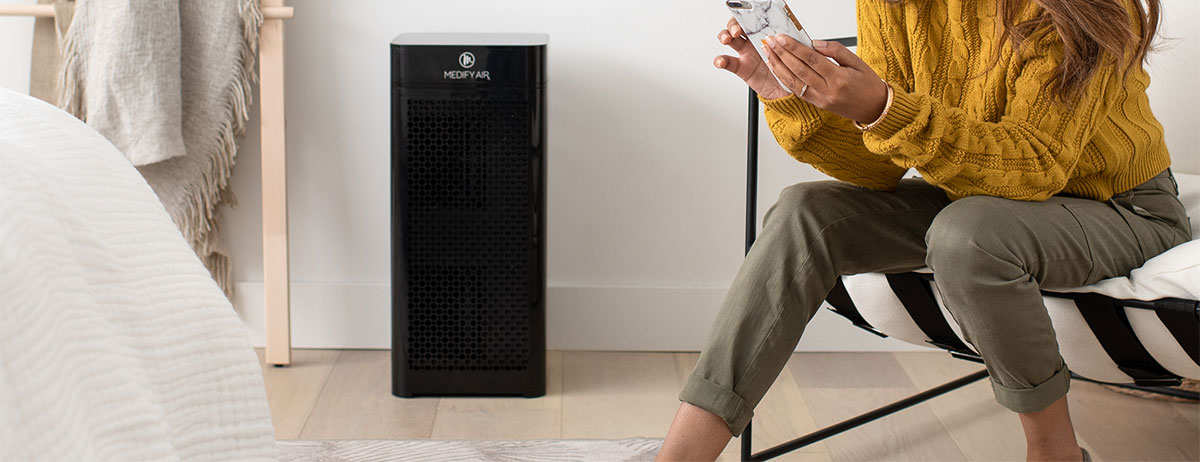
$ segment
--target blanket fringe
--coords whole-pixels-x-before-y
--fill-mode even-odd
[[[208,170],[198,191],[190,191],[189,209],[183,217],[185,223],[179,223],[189,241],[223,291],[231,298],[234,291],[229,257],[219,252],[219,212],[223,205],[235,206],[236,200],[228,187],[238,148],[237,140],[243,135],[253,97],[253,86],[257,81],[257,75],[255,71],[259,32],[263,19],[258,0],[242,0],[239,11],[242,24],[243,42],[236,76],[226,91],[226,105],[231,117],[225,118],[219,131],[220,151],[214,158],[212,168]]]

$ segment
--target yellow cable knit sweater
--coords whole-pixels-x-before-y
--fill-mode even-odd
[[[909,168],[916,168],[928,182],[944,189],[952,200],[977,194],[1040,202],[1058,193],[1103,200],[1141,184],[1171,165],[1160,124],[1152,114],[1146,93],[1150,78],[1141,65],[1128,72],[1116,64],[1102,65],[1083,93],[1069,108],[1057,102],[1049,83],[1062,56],[1062,43],[1056,34],[1046,34],[1014,53],[1009,43],[1000,43],[995,24],[999,21],[991,0],[939,0],[909,1],[898,5],[878,0],[857,0],[859,43],[858,55],[895,89],[894,104],[880,125],[863,134],[849,120],[818,108],[794,96],[764,101],[766,117],[778,142],[792,156],[836,178],[874,189],[891,190]],[[988,70],[997,46],[1004,47],[999,62]],[[1037,14],[1039,7],[1032,6],[1028,14]]]

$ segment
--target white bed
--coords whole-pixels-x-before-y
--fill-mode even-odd
[[[244,326],[141,176],[111,144],[78,120],[43,102],[0,88],[0,460],[253,460],[275,458],[274,438],[260,369]]]

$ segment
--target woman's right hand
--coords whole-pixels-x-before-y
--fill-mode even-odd
[[[726,28],[718,32],[718,39],[721,44],[731,47],[738,55],[737,57],[726,55],[717,56],[714,60],[714,66],[731,72],[743,80],[764,99],[776,99],[788,96],[790,92],[783,88],[745,35],[742,29],[732,17],[728,22]]]

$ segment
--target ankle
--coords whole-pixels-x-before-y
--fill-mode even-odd
[[[1027,450],[1027,461],[1066,461],[1075,462],[1084,461],[1084,450],[1076,445],[1074,449],[1069,448],[1034,448],[1032,447]]]
[[[685,402],[682,402],[678,410],[656,459],[658,461],[688,461],[715,460],[726,446],[733,436],[722,418],[708,411]]]

